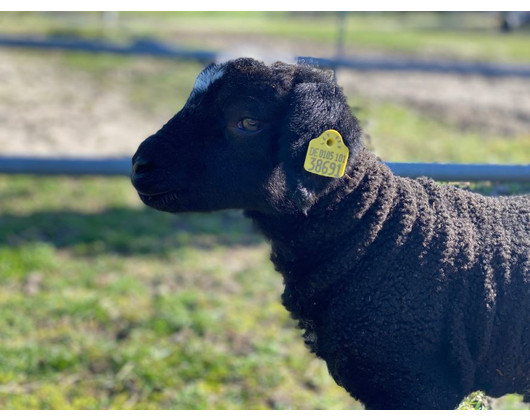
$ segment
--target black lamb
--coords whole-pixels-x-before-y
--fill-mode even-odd
[[[230,208],[243,209],[271,242],[272,261],[285,280],[283,303],[305,332],[304,337],[311,350],[325,361],[334,380],[369,409],[453,409],[473,390],[482,390],[494,398],[507,393],[520,393],[530,400],[530,197],[492,198],[441,185],[425,178],[414,180],[396,176],[362,145],[360,124],[351,113],[343,93],[330,74],[307,66],[278,63],[268,66],[251,59],[240,59],[208,67],[199,75],[186,105],[157,133],[143,142],[134,157],[132,181],[145,205],[166,212],[206,212]],[[304,165],[309,142],[330,129],[340,132],[349,152],[344,176],[334,178],[307,172]]]

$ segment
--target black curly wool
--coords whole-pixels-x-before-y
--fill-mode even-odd
[[[276,63],[271,66],[249,59],[242,59],[207,67],[199,76],[186,105],[160,131],[143,142],[134,157],[132,181],[145,205],[167,212],[212,211],[229,208],[243,209],[271,242],[273,263],[285,279],[283,303],[304,331],[304,339],[312,351],[325,360],[334,380],[371,409],[454,409],[469,392],[482,390],[492,397],[517,392],[530,399],[530,197],[489,198],[424,179],[414,180],[397,177],[362,145],[360,126],[348,107],[344,93],[329,74],[306,66]],[[350,152],[344,177],[336,179],[309,173],[303,167],[309,142],[330,128],[340,132]],[[244,127],[250,118],[253,127]]]
[[[453,408],[471,391],[480,389],[492,396],[530,391],[530,197],[504,198],[489,198],[447,186],[443,187],[428,179],[411,180],[395,176],[370,153],[363,151],[357,158],[347,182],[317,203],[306,216],[277,217],[252,214],[253,218],[272,243],[272,260],[285,279],[284,305],[305,330],[305,341],[317,355],[325,360],[334,379],[369,408]]]

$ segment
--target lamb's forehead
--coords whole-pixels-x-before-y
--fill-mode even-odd
[[[246,74],[247,78],[251,74],[256,78],[264,77],[264,80],[271,78],[275,72],[282,73],[287,69],[291,70],[291,74],[296,68],[307,76],[311,75],[311,79],[320,74],[325,74],[321,70],[307,65],[295,65],[277,62],[270,66],[263,65],[264,63],[251,59],[238,59],[216,64],[211,64],[202,71],[197,77],[192,91],[191,96],[195,96],[196,94],[206,92],[213,83],[229,73],[230,79],[236,75]]]
[[[197,77],[193,90],[195,93],[204,92],[210,87],[212,83],[229,73],[233,76],[238,73],[256,73],[256,69],[259,73],[267,68],[264,64],[256,60],[243,58],[241,59],[232,60],[216,64],[211,64],[204,69]]]

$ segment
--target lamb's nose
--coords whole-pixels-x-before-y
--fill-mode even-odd
[[[153,170],[155,166],[152,162],[144,157],[140,157],[137,153],[133,158],[132,163],[133,163],[132,168],[131,180],[134,187],[140,192],[146,195],[150,195],[150,190],[155,189],[157,184],[153,182]]]

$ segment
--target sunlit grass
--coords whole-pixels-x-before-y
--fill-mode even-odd
[[[386,102],[380,103],[363,102],[358,115],[362,122],[367,136],[368,144],[378,156],[385,160],[400,161],[482,163],[527,164],[530,160],[530,134],[511,138],[489,137],[473,131],[462,131],[453,125],[438,120],[432,117],[423,115],[417,111],[404,106]]]
[[[280,40],[306,40],[321,44],[331,44],[336,41],[338,20],[337,15],[332,13],[320,14],[264,13],[240,12],[206,13],[185,12],[164,14],[156,13],[132,13],[122,12],[117,23],[106,23],[100,14],[43,14],[27,13],[17,14],[5,12],[0,14],[0,24],[5,32],[16,34],[36,34],[43,33],[56,36],[74,35],[109,38],[120,42],[140,37],[157,37],[170,41],[190,42],[198,48],[197,41],[178,38],[179,34],[188,35],[207,33],[241,35],[243,41],[246,34],[266,36]],[[476,60],[530,62],[530,51],[528,47],[529,32],[524,30],[508,35],[499,32],[500,18],[498,14],[442,13],[349,13],[346,19],[346,43],[359,50],[374,50],[435,58],[450,58]]]
[[[304,347],[294,323],[280,304],[281,279],[268,260],[268,246],[237,211],[206,216],[188,215],[174,216],[140,208],[128,180],[121,179],[85,179],[18,177],[0,177],[0,193],[13,197],[9,204],[0,208],[0,404],[4,408],[359,408],[345,392],[333,385],[323,362],[314,360]]]

